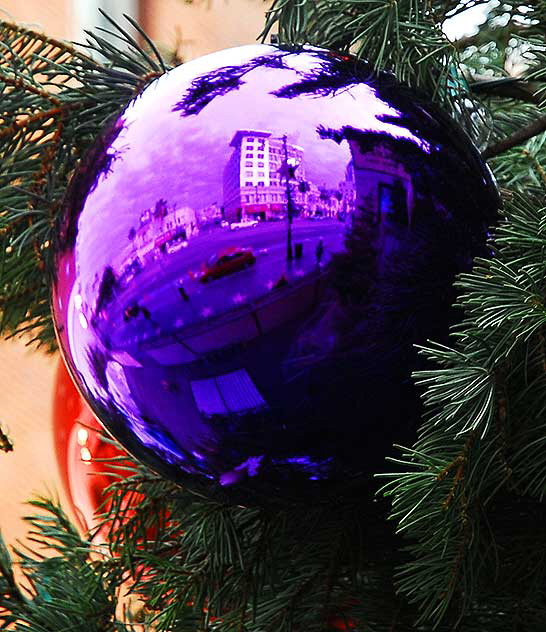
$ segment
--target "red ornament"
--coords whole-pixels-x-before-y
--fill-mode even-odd
[[[57,460],[64,489],[81,528],[86,531],[92,529],[98,525],[97,511],[105,500],[104,491],[113,481],[112,473],[120,474],[120,470],[103,460],[127,455],[123,450],[103,439],[103,432],[100,425],[87,405],[76,389],[69,374],[61,360],[58,366],[54,391],[53,410],[53,427]],[[127,475],[133,474],[128,464]],[[121,465],[119,461],[115,465]]]
[[[355,630],[356,626],[355,622],[350,617],[346,618],[339,616],[333,616],[328,618],[328,624],[332,630],[346,631],[347,630]]]

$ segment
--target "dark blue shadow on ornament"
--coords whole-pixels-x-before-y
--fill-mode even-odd
[[[486,255],[486,230],[495,221],[498,197],[486,167],[465,134],[431,104],[386,74],[374,75],[367,64],[321,50],[287,51],[263,45],[237,48],[206,56],[168,72],[132,101],[91,152],[72,181],[58,235],[56,273],[52,303],[61,349],[82,393],[104,425],[136,457],[175,481],[207,488],[212,496],[249,503],[275,499],[314,500],[357,486],[383,467],[393,443],[412,443],[420,412],[419,396],[409,376],[420,365],[414,346],[429,339],[445,340],[453,319],[454,275],[470,269],[474,255]]]

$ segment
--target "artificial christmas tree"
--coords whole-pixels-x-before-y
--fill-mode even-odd
[[[303,509],[297,504],[246,508],[210,500],[197,489],[187,490],[143,468],[116,484],[110,510],[109,552],[92,544],[68,523],[61,510],[45,500],[35,502],[42,513],[33,519],[36,540],[48,543],[56,552],[49,560],[21,550],[21,563],[34,589],[27,595],[14,581],[8,552],[1,550],[0,615],[18,630],[131,630],[138,623],[116,611],[121,593],[128,587],[144,601],[137,617],[144,629],[181,630],[297,631],[339,629],[376,630],[542,630],[546,621],[544,535],[546,468],[544,327],[545,261],[544,148],[543,82],[546,65],[543,48],[546,8],[543,2],[489,4],[484,2],[444,3],[281,0],[273,4],[263,36],[275,29],[282,44],[313,44],[362,57],[379,69],[387,69],[448,111],[481,148],[503,190],[504,204],[500,226],[491,230],[490,256],[475,261],[473,271],[460,276],[456,284],[462,317],[448,345],[431,343],[421,351],[429,366],[415,377],[427,405],[417,441],[390,464],[394,472],[361,486],[357,498],[332,499]],[[49,298],[54,268],[51,244],[70,176],[97,137],[133,96],[166,70],[151,41],[129,42],[133,52],[122,52],[96,36],[92,45],[107,58],[102,64],[68,46],[9,24],[3,24],[0,84],[2,91],[2,128],[0,132],[2,225],[2,325],[5,335],[31,331],[39,343],[54,346]],[[440,29],[445,18],[486,3],[489,17],[476,35],[450,42]],[[135,513],[126,514],[126,496],[143,494]],[[508,69],[514,60],[524,63],[520,76],[509,77]]]

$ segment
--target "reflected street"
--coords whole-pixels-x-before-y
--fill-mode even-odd
[[[132,284],[118,294],[115,310],[106,312],[107,320],[103,325],[111,329],[110,342],[112,349],[137,349],[142,342],[172,334],[205,319],[209,320],[229,310],[229,302],[234,309],[248,302],[248,297],[258,297],[271,291],[277,283],[296,283],[319,267],[316,251],[321,239],[325,250],[320,263],[323,267],[330,260],[331,253],[342,250],[345,225],[334,218],[315,222],[304,220],[296,221],[294,229],[294,242],[302,244],[302,256],[291,261],[286,261],[286,246],[284,242],[286,227],[280,222],[265,223],[253,229],[245,240],[245,228],[238,231],[219,229],[196,237],[190,252],[185,248],[159,257],[155,265],[161,269],[162,283],[157,285],[157,269],[152,265],[139,276],[138,285]],[[195,264],[195,248],[206,262],[211,256],[230,247],[252,248],[256,256],[256,265],[211,281],[206,287],[199,279],[199,268],[191,269]],[[125,323],[123,317],[127,306],[136,304],[148,310],[149,317],[140,313]],[[184,287],[187,299],[181,297],[179,287]]]

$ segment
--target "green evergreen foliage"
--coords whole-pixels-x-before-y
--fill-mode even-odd
[[[420,630],[478,632],[543,631],[546,624],[546,229],[545,58],[546,2],[431,1],[397,0],[274,0],[262,36],[276,30],[282,43],[319,45],[356,53],[429,94],[452,113],[481,147],[503,191],[504,209],[490,242],[493,258],[476,261],[473,271],[457,279],[463,321],[454,329],[450,348],[431,343],[421,350],[431,367],[415,376],[427,408],[416,445],[402,448],[391,473],[371,482],[359,500],[330,502],[315,507],[283,506],[256,508],[223,505],[182,489],[143,469],[114,483],[103,530],[109,530],[110,553],[77,534],[56,504],[40,499],[33,504],[41,513],[29,520],[35,544],[53,549],[53,558],[21,550],[15,554],[32,589],[24,592],[14,580],[10,554],[0,545],[0,628],[54,632],[61,630],[118,630],[307,632],[331,630],[336,621],[362,632]],[[130,49],[123,51],[94,34],[89,45],[103,55],[103,62],[25,29],[2,23],[0,39],[0,156],[1,333],[11,336],[31,329],[38,343],[54,345],[48,302],[52,234],[63,192],[74,168],[105,123],[140,89],[166,69],[149,41],[144,49],[118,27],[112,26]],[[489,5],[489,17],[476,34],[451,43],[441,32],[443,20],[471,7]],[[142,598],[143,606],[124,621],[115,603],[126,590]]]
[[[128,632],[131,628],[114,620],[123,572],[111,559],[92,547],[89,541],[82,538],[57,503],[41,498],[30,502],[40,513],[29,517],[29,540],[34,550],[29,553],[22,548],[15,551],[23,578],[19,580],[22,587],[15,580],[11,559],[4,543],[0,540],[0,629],[12,629],[18,632],[38,632],[83,629],[89,632]],[[39,551],[45,549],[46,557]]]
[[[55,346],[49,303],[49,285],[55,226],[61,202],[70,176],[78,162],[95,140],[98,133],[129,99],[166,69],[154,47],[149,55],[122,27],[112,25],[115,33],[130,52],[123,52],[97,34],[90,34],[87,48],[107,61],[102,63],[66,44],[0,20],[0,155],[2,159],[0,174],[0,331],[6,334],[31,333],[35,342]]]

